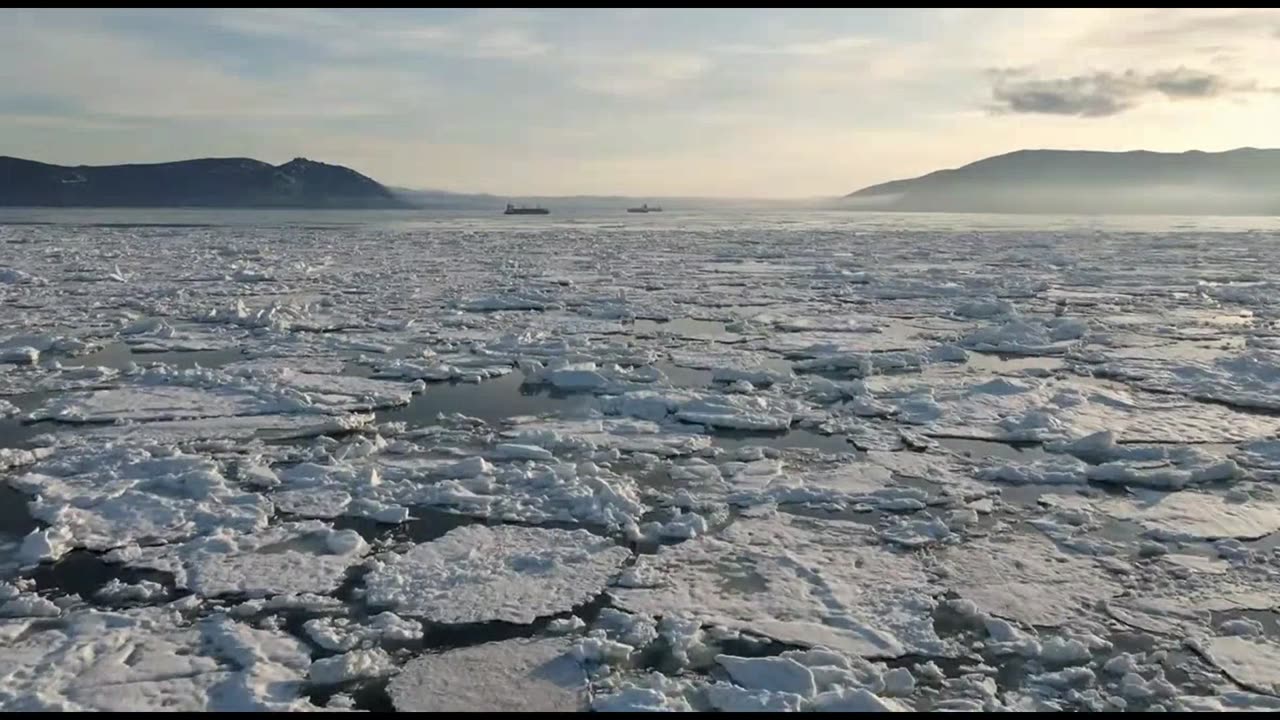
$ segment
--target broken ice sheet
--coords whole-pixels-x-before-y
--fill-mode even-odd
[[[711,440],[708,436],[685,432],[681,429],[664,426],[652,421],[627,418],[597,419],[515,418],[511,429],[503,432],[503,436],[515,442],[533,444],[552,450],[594,450],[615,448],[626,453],[643,452],[661,456],[690,455],[710,446]]]
[[[35,419],[52,419],[64,422],[95,423],[127,421],[142,422],[148,421],[298,413],[331,413],[366,410],[408,404],[412,393],[411,385],[354,377],[299,372],[268,366],[271,371],[247,369],[232,373],[204,369],[176,370],[160,367],[129,376],[129,383],[112,388],[66,394],[52,399],[32,414]]]
[[[390,553],[376,557],[365,580],[367,600],[372,607],[387,607],[400,614],[421,617],[441,624],[498,621],[527,624],[540,617],[566,611],[587,602],[600,593],[631,553],[608,540],[583,530],[563,530],[525,527],[472,525],[456,528],[437,540],[421,544],[404,553]]]
[[[251,711],[310,709],[310,703],[298,692],[311,660],[303,644],[289,636],[239,624],[220,614],[187,625],[176,612],[159,608],[141,608],[123,612],[76,611],[56,626],[42,628],[15,638],[0,639],[0,669],[6,680],[0,692],[0,709],[11,711]]]
[[[1273,500],[1244,497],[1229,499],[1219,492],[1200,492],[1188,490],[1168,493],[1150,490],[1132,490],[1128,495],[1091,498],[1076,496],[1048,496],[1044,502],[1061,507],[1099,511],[1117,519],[1137,521],[1152,536],[1160,539],[1190,541],[1227,538],[1256,539],[1280,530],[1280,504]]]
[[[916,556],[895,553],[880,546],[865,526],[841,521],[818,521],[778,514],[757,518],[741,518],[719,533],[661,549],[655,556],[641,556],[611,593],[621,608],[657,616],[679,614],[801,645],[821,645],[868,657],[896,657],[907,653],[944,654],[945,646],[933,630],[931,613],[934,603],[927,575]]]
[[[107,559],[122,561],[129,566],[155,569],[172,573],[178,586],[205,597],[229,594],[257,597],[281,594],[315,593],[322,594],[333,592],[342,583],[347,569],[362,562],[368,547],[354,530],[333,531],[324,523],[312,521],[277,525],[257,533],[245,535],[221,533],[163,547],[123,548],[113,552]]]
[[[645,511],[635,481],[586,460],[578,463],[497,458],[513,450],[484,452],[497,462],[491,463],[480,454],[464,457],[414,452],[394,452],[378,437],[374,441],[354,440],[368,450],[351,450],[351,459],[335,460],[330,464],[301,463],[279,471],[280,488],[270,496],[280,510],[310,517],[333,517],[340,514],[369,517],[385,522],[403,522],[407,506],[445,506],[452,512],[478,517],[491,517],[533,523],[558,521],[586,523],[609,528],[622,528],[636,523]]]
[[[396,709],[402,712],[572,712],[583,710],[586,702],[587,677],[581,666],[567,654],[569,644],[565,639],[521,639],[496,642],[421,656],[406,664],[388,686],[387,691]]]
[[[178,540],[225,528],[246,532],[264,528],[272,511],[271,503],[259,494],[242,492],[223,476],[221,464],[204,456],[159,450],[156,456],[145,450],[125,447],[99,450],[85,449],[57,454],[35,466],[36,470],[9,480],[12,487],[37,496],[30,504],[31,514],[67,539],[66,550],[76,546],[103,551],[132,542]]]
[[[299,414],[232,416],[201,418],[197,419],[152,421],[137,423],[83,426],[67,430],[55,430],[46,436],[52,445],[71,445],[97,441],[136,444],[179,444],[192,442],[225,440],[244,441],[255,439],[278,441],[299,439],[329,434],[338,435],[372,425],[375,415],[358,413],[323,415],[305,413]]]
[[[1057,626],[1072,622],[1099,601],[1118,594],[1121,589],[1109,575],[1089,558],[1061,551],[1048,539],[1036,533],[1011,535],[1003,538],[981,538],[948,548],[940,555],[939,564],[945,571],[942,583],[963,598],[973,601],[985,613],[1042,626]]]
[[[1195,443],[1237,442],[1280,432],[1280,418],[1244,413],[1228,408],[1107,384],[1069,378],[996,378],[977,381],[942,376],[928,381],[880,379],[868,384],[876,400],[894,406],[897,420],[919,426],[929,435],[1012,441],[1069,441],[1102,431],[1111,431],[1118,442],[1172,442]]]
[[[1211,400],[1241,407],[1268,410],[1280,410],[1280,352],[1267,349],[1250,349],[1237,354],[1218,357],[1208,362],[1186,361],[1176,358],[1117,360],[1105,364],[1099,371],[1109,376],[1116,376],[1135,381],[1140,387],[1184,394],[1191,397]]]
[[[1256,638],[1233,636],[1198,639],[1193,645],[1209,662],[1219,668],[1235,681],[1248,689],[1272,695],[1280,695],[1280,645],[1268,638]]]

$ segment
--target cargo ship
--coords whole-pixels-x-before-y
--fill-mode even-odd
[[[662,208],[659,206],[648,206],[646,203],[639,207],[628,208],[626,212],[633,213],[639,213],[662,212]]]
[[[549,214],[549,210],[541,207],[517,207],[510,203],[507,203],[504,213],[506,215],[544,215]]]

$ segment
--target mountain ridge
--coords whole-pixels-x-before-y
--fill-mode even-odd
[[[247,157],[199,158],[159,163],[135,163],[112,165],[58,165],[9,156],[0,156],[0,206],[86,207],[403,208],[411,206],[380,183],[345,166],[328,164],[299,157],[277,166]]]
[[[962,166],[869,186],[844,196],[848,204],[860,209],[908,211],[999,212],[1122,212],[1192,214],[1272,214],[1280,212],[1280,149],[1241,148],[1220,152],[1192,151],[1169,153],[1142,150],[1117,152],[1078,150],[1026,149],[989,157]]]

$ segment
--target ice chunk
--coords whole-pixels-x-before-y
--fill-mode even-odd
[[[1189,484],[1227,480],[1235,476],[1238,469],[1233,460],[1225,460],[1216,464],[1191,470],[1168,467],[1147,469],[1120,462],[1112,462],[1090,467],[1087,472],[1088,479],[1099,482],[1150,488],[1178,490]]]
[[[934,544],[944,541],[950,536],[951,532],[946,523],[936,519],[917,519],[900,521],[881,531],[880,536],[887,541],[897,545],[912,549]]]
[[[505,459],[536,460],[547,461],[554,460],[551,452],[539,446],[513,443],[499,443],[494,449],[495,456]]]
[[[293,638],[240,625],[221,615],[208,618],[191,627],[175,613],[156,608],[144,608],[124,613],[78,611],[65,617],[59,626],[41,629],[4,644],[6,687],[0,695],[0,708],[81,711],[255,711],[315,709],[298,694],[310,660],[304,648]]]
[[[1234,459],[1242,465],[1252,468],[1274,472],[1280,472],[1280,439],[1261,439],[1242,445]]]
[[[884,673],[883,678],[885,688],[884,693],[889,696],[898,697],[909,696],[915,689],[915,679],[908,669],[900,667]]]
[[[949,548],[940,561],[948,573],[943,582],[963,597],[972,600],[986,613],[1037,625],[1055,626],[1070,622],[1078,616],[1081,608],[1119,593],[1119,589],[1108,575],[1090,560],[1060,553],[1050,540],[1034,535],[1017,535],[1003,541],[985,538]]]
[[[62,614],[61,608],[50,600],[32,593],[24,593],[4,601],[0,606],[0,618],[39,617],[56,617]]]
[[[871,657],[896,657],[911,651],[929,654],[941,652],[943,645],[932,629],[930,584],[917,557],[892,553],[878,546],[868,529],[857,524],[833,521],[818,523],[779,514],[755,518],[741,518],[719,534],[660,549],[657,555],[638,557],[633,576],[646,579],[640,586],[616,587],[610,591],[619,606],[634,612],[664,615],[676,613],[708,623],[751,632],[806,646],[820,645]],[[765,589],[788,588],[785,593],[761,591]]]
[[[30,505],[31,515],[52,525],[48,533],[71,538],[62,545],[80,546],[102,551],[141,540],[152,542],[179,540],[220,528],[249,531],[265,527],[272,505],[258,494],[237,492],[222,475],[220,463],[201,456],[176,453],[165,456],[127,447],[108,447],[60,454],[40,467],[49,472],[31,473],[10,480],[14,487],[38,496]]]
[[[1222,622],[1218,627],[1218,633],[1222,635],[1247,637],[1248,636],[1259,636],[1263,635],[1264,631],[1262,624],[1255,620],[1247,618],[1240,618]]]
[[[803,698],[794,694],[746,689],[725,683],[712,683],[705,690],[707,700],[715,709],[725,712],[796,712],[801,709]]]
[[[1087,662],[1092,658],[1092,652],[1081,640],[1058,637],[1052,637],[1043,643],[1041,657],[1044,662],[1057,665],[1076,664]]]
[[[168,546],[142,548],[126,562],[131,566],[153,568],[173,573],[177,584],[205,597],[234,593],[256,597],[293,593],[330,593],[340,585],[348,568],[361,562],[368,546],[353,530],[333,531],[323,524],[314,522],[280,524],[260,533],[248,535],[218,534]]]
[[[1134,490],[1128,496],[1087,499],[1079,497],[1054,497],[1051,502],[1058,506],[1099,511],[1118,519],[1137,521],[1152,535],[1160,539],[1189,541],[1227,538],[1256,539],[1280,530],[1280,503],[1259,499],[1232,501],[1218,493],[1185,491],[1168,493],[1148,490]]]
[[[1074,458],[1055,457],[1026,463],[1011,461],[988,465],[976,471],[976,477],[985,481],[1021,485],[1031,484],[1050,485],[1068,484],[1073,485],[1086,483],[1088,465]]]
[[[1212,696],[1184,695],[1176,698],[1181,710],[1199,712],[1250,711],[1256,712],[1271,711],[1280,711],[1280,698],[1272,696],[1237,690],[1220,690],[1218,694]]]
[[[682,700],[674,701],[659,690],[651,688],[625,687],[619,691],[595,696],[592,700],[591,707],[594,712],[660,712],[690,710],[688,703]]]
[[[582,665],[587,666],[602,664],[606,665],[623,664],[629,659],[634,649],[631,645],[610,640],[602,630],[593,630],[585,637],[575,642],[570,651],[570,655]]]
[[[543,381],[561,390],[570,391],[590,391],[603,389],[611,384],[611,380],[605,377],[597,368],[595,363],[588,362],[556,368],[549,368],[542,376]]]
[[[684,422],[704,425],[709,427],[742,430],[786,430],[791,426],[794,417],[792,408],[785,404],[759,396],[721,396],[717,398],[707,398],[681,405],[675,414],[676,418]]]
[[[582,710],[586,702],[587,677],[581,667],[566,655],[567,643],[559,638],[503,641],[421,656],[408,662],[386,688],[396,709],[403,712],[572,712]]]
[[[617,639],[626,644],[638,649],[643,648],[658,637],[658,632],[653,618],[644,615],[621,612],[612,608],[604,608],[597,619],[595,628],[605,631],[609,636]]]
[[[359,633],[352,632],[348,621],[328,618],[314,618],[305,622],[303,626],[304,630],[314,643],[327,650],[338,651],[345,651],[354,648],[362,639]]]
[[[381,648],[354,650],[335,656],[315,661],[310,665],[309,680],[313,685],[332,685],[362,678],[382,677],[396,673],[396,668],[389,655]]]
[[[25,564],[30,564],[56,560],[72,548],[72,534],[66,527],[56,527],[33,530],[24,538],[17,555],[18,560]]]
[[[845,688],[821,693],[812,700],[811,709],[820,712],[908,712],[912,709],[899,701],[880,697],[864,688]]]
[[[1029,676],[1027,680],[1030,683],[1042,684],[1059,689],[1086,687],[1093,684],[1096,678],[1094,673],[1091,669],[1084,667],[1069,667],[1057,671],[1041,673]]]
[[[1206,659],[1244,687],[1272,695],[1280,694],[1280,646],[1268,639],[1236,636],[1221,636],[1199,640],[1195,647]]]
[[[572,634],[580,631],[584,629],[586,625],[582,619],[576,616],[571,616],[568,618],[558,618],[551,621],[548,626],[548,631],[554,634],[563,635]]]
[[[816,692],[814,677],[810,669],[791,659],[778,657],[748,658],[720,655],[715,659],[728,673],[734,683],[744,688],[796,694],[805,697],[812,697]]]
[[[150,602],[168,595],[168,590],[161,584],[147,580],[142,580],[135,584],[126,584],[115,578],[109,582],[95,593],[95,598],[101,601],[114,603],[135,602]]]
[[[1178,392],[1196,398],[1213,400],[1243,407],[1273,410],[1280,409],[1280,352],[1267,349],[1251,349],[1237,354],[1220,356],[1209,362],[1192,361],[1182,364],[1174,360],[1147,367],[1129,367],[1122,363],[1114,363],[1109,368],[1112,372],[1139,376],[1141,386],[1169,392]]]
[[[0,448],[0,471],[7,470],[32,464],[50,455],[54,452],[52,448],[37,448],[30,450],[11,448]]]
[[[960,344],[969,349],[987,352],[1034,355],[1062,354],[1076,340],[1083,336],[1088,330],[1088,324],[1076,318],[1058,317],[1045,322],[1030,319],[1018,318],[1010,320],[1001,325],[982,327],[961,339]]]
[[[326,538],[326,543],[330,552],[335,555],[362,555],[367,551],[368,547],[362,537],[354,530],[348,529],[329,533]]]
[[[441,470],[441,474],[447,478],[470,478],[483,474],[492,473],[494,467],[482,457],[474,456],[458,462]]]
[[[390,554],[378,560],[366,578],[367,600],[371,605],[389,607],[398,612],[423,616],[435,622],[457,623],[499,620],[516,623],[531,623],[538,617],[566,611],[587,601],[599,593],[630,552],[584,530],[562,530],[508,526],[489,527],[474,525],[456,528],[437,540],[422,544],[403,554]]]
[[[402,618],[391,612],[387,611],[374,616],[369,620],[368,627],[375,631],[385,640],[402,642],[420,639],[423,634],[422,623]]]
[[[961,301],[952,307],[952,312],[956,315],[966,318],[988,318],[997,316],[1014,315],[1016,311],[1012,303],[1007,300],[1000,299],[993,297],[987,297]]]

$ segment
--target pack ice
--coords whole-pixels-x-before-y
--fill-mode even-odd
[[[0,707],[15,710],[497,709],[598,710],[1274,710],[1278,440],[1277,234],[1269,220],[1058,219],[869,216],[801,211],[720,214],[688,210],[633,223],[612,214],[525,224],[504,218],[206,215],[181,228],[129,210],[103,224],[32,209],[1,213],[0,397]]]
[[[393,553],[375,558],[372,570],[365,578],[367,602],[376,607],[387,607],[401,614],[420,616],[438,623],[504,622],[529,623],[540,617],[563,612],[585,603],[600,593],[630,553],[609,540],[579,529],[570,531],[504,525],[496,527],[473,525],[454,529],[440,539],[419,545],[404,553]]]

